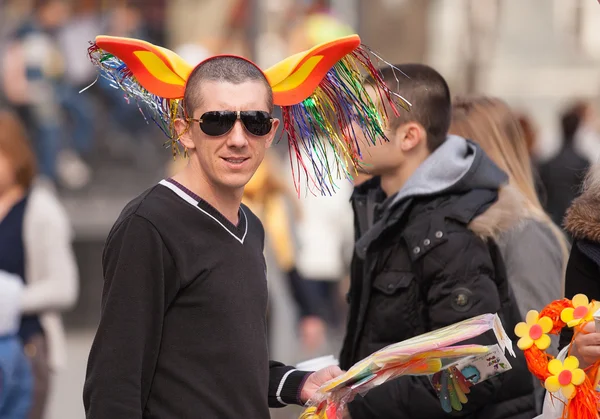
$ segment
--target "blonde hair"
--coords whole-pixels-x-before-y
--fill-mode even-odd
[[[30,187],[36,175],[36,159],[25,130],[17,116],[7,111],[0,110],[0,153],[4,154],[12,164],[17,184],[26,189]]]
[[[477,97],[473,98],[458,98],[453,103],[450,133],[470,139],[478,143],[489,157],[509,176],[509,183],[518,189],[525,198],[525,209],[528,216],[543,223],[548,226],[558,241],[562,250],[564,267],[568,258],[568,247],[567,240],[563,232],[550,218],[543,208],[537,195],[529,152],[524,132],[518,118],[504,102],[496,98]]]

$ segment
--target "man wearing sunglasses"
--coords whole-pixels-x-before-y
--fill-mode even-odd
[[[90,354],[84,392],[87,419],[184,418],[269,418],[269,408],[306,402],[321,384],[340,374],[339,368],[333,367],[310,374],[268,360],[266,325],[267,294],[266,267],[263,255],[264,231],[259,219],[241,202],[244,188],[262,161],[280,121],[271,117],[273,106],[272,91],[262,72],[248,61],[236,57],[220,56],[201,63],[189,76],[183,101],[186,117],[175,122],[180,142],[189,155],[189,163],[179,174],[152,187],[128,204],[110,232],[103,255],[104,285],[101,320]]]

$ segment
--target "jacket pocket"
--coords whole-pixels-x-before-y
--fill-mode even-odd
[[[390,271],[384,271],[377,276],[372,284],[372,291],[366,323],[371,330],[367,332],[371,343],[394,343],[412,337],[420,331],[420,316],[418,284],[415,276],[412,272]]]
[[[386,271],[388,272],[383,272],[376,277],[372,286],[380,292],[387,295],[392,295],[404,289],[408,288],[415,279],[415,275],[410,272],[406,272]]]

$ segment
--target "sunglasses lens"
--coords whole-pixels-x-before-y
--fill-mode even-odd
[[[256,136],[262,136],[267,135],[271,131],[272,125],[272,120],[270,115],[268,112],[260,111],[246,111],[241,113],[241,119],[249,133]]]
[[[220,136],[226,134],[233,126],[237,118],[235,112],[225,111],[212,111],[202,114],[200,126],[201,130],[206,134],[210,136]]]

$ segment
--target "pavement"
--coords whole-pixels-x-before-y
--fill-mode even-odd
[[[88,355],[94,335],[94,330],[83,330],[67,334],[67,340],[68,363],[65,369],[55,375],[51,392],[48,409],[47,419],[84,419],[85,417],[82,400],[82,392]]]

